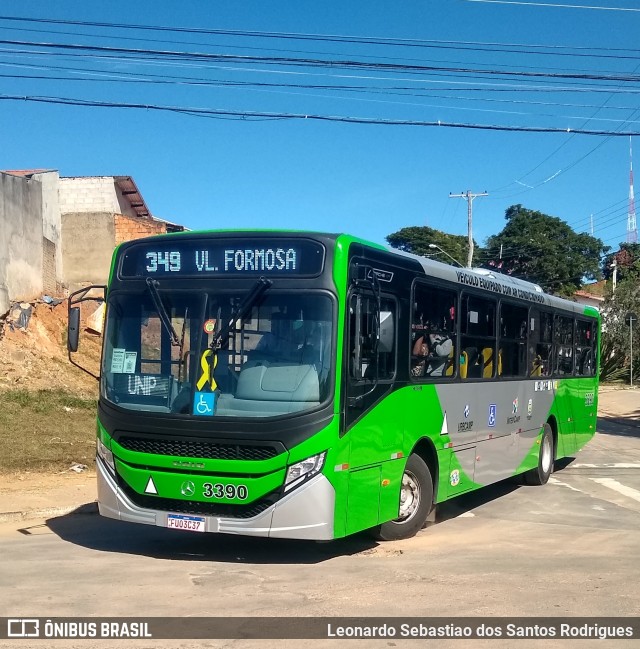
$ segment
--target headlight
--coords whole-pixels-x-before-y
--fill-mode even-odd
[[[96,449],[98,457],[100,457],[111,471],[111,472],[115,474],[115,468],[114,457],[111,451],[103,444],[99,438],[97,438],[96,443]]]
[[[326,454],[324,451],[323,453],[310,457],[289,467],[286,475],[284,491],[287,492],[303,483],[319,473],[323,467]]]

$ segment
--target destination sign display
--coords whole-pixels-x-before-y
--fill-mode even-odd
[[[300,276],[314,276],[322,272],[325,252],[323,244],[305,239],[246,239],[237,240],[177,239],[161,240],[132,246],[124,255],[121,261],[119,275],[126,278],[170,276],[206,277],[231,275]]]

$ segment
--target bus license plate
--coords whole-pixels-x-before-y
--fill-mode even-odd
[[[168,514],[167,519],[167,526],[168,528],[200,532],[205,532],[205,518],[201,517],[181,515]]]

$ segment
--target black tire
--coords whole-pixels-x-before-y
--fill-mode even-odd
[[[412,537],[423,527],[432,508],[434,491],[432,476],[424,460],[416,454],[409,456],[403,473],[399,507],[399,518],[384,523],[372,529],[373,534],[376,539],[386,541],[393,541]]]
[[[535,486],[543,485],[547,483],[554,467],[555,452],[552,429],[548,423],[544,423],[543,431],[540,443],[540,449],[537,467],[527,472],[523,476],[524,484]]]

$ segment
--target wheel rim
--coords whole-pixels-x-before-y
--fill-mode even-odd
[[[541,453],[541,466],[542,470],[545,474],[549,472],[551,468],[552,456],[552,449],[550,437],[546,434],[543,438]]]
[[[405,523],[412,518],[419,508],[421,497],[421,491],[419,482],[416,476],[411,471],[405,471],[402,480],[402,486],[400,496],[399,518],[395,521]]]

